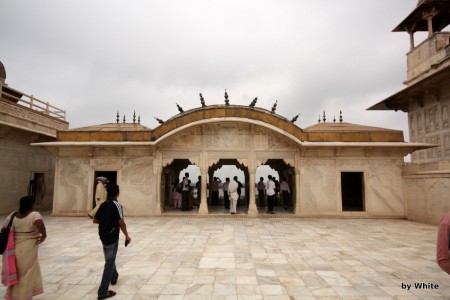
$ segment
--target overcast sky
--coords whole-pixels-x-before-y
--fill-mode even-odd
[[[257,106],[270,110],[274,102],[278,100],[276,113],[289,119],[301,113],[296,125],[303,128],[316,124],[319,116],[325,110],[328,122],[342,110],[345,122],[403,130],[407,138],[407,118],[404,112],[368,111],[366,109],[405,87],[402,82],[406,79],[406,54],[409,49],[409,34],[391,32],[416,6],[418,0],[272,0],[206,0],[116,1],[108,0],[46,1],[0,0],[0,60],[5,66],[7,75],[6,82],[12,87],[66,110],[70,128],[74,128],[115,122],[116,111],[130,122],[134,110],[141,119],[141,124],[154,129],[159,125],[154,116],[166,120],[178,114],[176,102],[186,110],[200,107],[199,92],[203,94],[206,104],[224,104],[224,89],[228,92],[231,104],[247,105],[258,95]],[[417,34],[416,43],[423,41]]]

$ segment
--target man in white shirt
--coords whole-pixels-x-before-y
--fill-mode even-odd
[[[267,201],[268,209],[267,213],[270,214],[274,214],[273,210],[274,206],[275,196],[275,189],[276,187],[271,175],[268,175],[268,180],[266,183],[266,189]]]
[[[230,208],[230,213],[232,214],[236,214],[236,210],[238,198],[239,198],[238,191],[238,187],[237,176],[234,176],[232,181],[229,183],[228,188],[228,193],[230,200],[231,203]]]

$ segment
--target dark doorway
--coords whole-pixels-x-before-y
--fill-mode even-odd
[[[45,193],[45,188],[44,173],[33,173],[33,177],[30,181],[29,190],[28,194],[35,197],[37,205],[41,204]]]
[[[365,211],[364,202],[364,177],[363,172],[341,172],[341,180],[342,202],[342,211]]]

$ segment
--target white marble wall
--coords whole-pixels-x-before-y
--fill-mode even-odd
[[[339,215],[343,214],[342,209],[341,172],[362,172],[364,175],[364,185],[365,215],[404,216],[404,202],[402,186],[401,167],[402,163],[402,159],[360,158],[304,158],[301,162],[300,194],[299,205],[301,215]]]
[[[425,170],[424,165],[421,170],[413,165],[405,167],[403,180],[404,192],[407,204],[407,213],[408,219],[431,224],[438,224],[443,215],[450,211],[450,172],[448,166],[443,166],[444,170],[439,170],[440,166],[434,166],[434,170]]]
[[[156,197],[156,177],[153,173],[152,157],[126,157],[101,157],[97,158],[63,157],[58,159],[57,164],[57,179],[55,187],[55,195],[53,209],[53,213],[59,215],[85,215],[92,207],[92,202],[94,190],[95,176],[96,171],[117,171],[117,182],[121,189],[119,200],[123,205],[125,213],[130,216],[142,216],[156,213],[157,208]]]
[[[20,198],[24,196],[28,195],[29,184],[33,173],[40,173],[44,174],[44,184],[41,197],[36,205],[41,209],[50,209],[52,204],[54,179],[54,175],[55,157],[44,149],[29,146],[34,137],[34,134],[19,130],[0,126],[0,188],[1,198],[0,213],[9,213],[18,208]]]
[[[418,98],[411,102],[410,107],[410,111],[408,114],[409,121],[410,141],[415,142],[431,143],[439,145],[437,147],[417,151],[412,154],[412,161],[416,163],[423,163],[444,160],[450,161],[450,85],[444,85],[439,92],[431,92],[426,94],[422,97]]]
[[[140,216],[159,214],[163,211],[164,188],[162,178],[164,167],[168,165],[175,159],[187,159],[200,168],[202,176],[206,178],[208,169],[222,159],[235,159],[250,171],[249,184],[254,185],[256,168],[270,159],[283,159],[286,164],[294,168],[295,178],[296,213],[300,215],[342,215],[341,172],[364,172],[365,211],[356,213],[364,216],[377,215],[405,217],[405,210],[401,177],[402,155],[400,150],[366,149],[362,147],[310,147],[303,147],[284,136],[270,130],[256,126],[230,123],[224,124],[218,123],[189,128],[166,139],[156,146],[100,147],[60,147],[57,165],[57,178],[53,211],[55,214],[84,215],[91,209],[94,189],[95,171],[117,171],[117,182],[121,188],[120,200],[127,215]],[[256,213],[256,205],[252,201],[248,212]],[[204,206],[200,213],[208,213]]]

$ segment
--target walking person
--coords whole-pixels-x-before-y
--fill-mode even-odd
[[[237,176],[234,176],[232,181],[229,183],[228,188],[228,193],[230,200],[230,213],[232,214],[236,214],[237,203],[239,198],[238,190],[239,188],[238,180]]]
[[[95,207],[89,212],[88,216],[92,219],[95,215],[100,205],[106,200],[107,196],[107,194],[106,187],[109,181],[106,177],[97,177],[97,182],[95,194]]]
[[[289,209],[290,205],[290,201],[291,197],[290,196],[290,190],[286,177],[283,177],[283,179],[281,183],[280,184],[280,190],[283,201],[284,208],[285,210]]]
[[[276,187],[271,175],[268,175],[268,180],[266,183],[266,188],[267,202],[268,208],[267,213],[270,214],[274,214],[273,207],[274,209],[275,195],[275,191]]]
[[[228,193],[228,187],[230,183],[230,179],[231,178],[227,177],[225,183],[223,185],[223,191],[224,205],[225,209],[230,209],[230,199]]]
[[[116,292],[109,290],[109,284],[116,285],[119,276],[115,262],[118,249],[119,238],[120,230],[125,236],[126,242],[125,246],[131,241],[124,218],[122,205],[117,201],[120,194],[119,185],[114,184],[109,185],[107,190],[108,194],[107,199],[104,203],[102,203],[94,218],[93,222],[98,224],[98,230],[100,239],[102,243],[105,262],[101,283],[98,292],[98,299],[104,299],[112,297],[116,295]]]
[[[3,227],[7,226],[11,218],[13,218],[12,226],[10,232],[7,246],[3,254],[2,273],[2,283],[8,286],[5,296],[6,300],[26,300],[43,293],[43,285],[38,256],[38,249],[40,244],[44,242],[47,236],[45,226],[41,214],[34,210],[36,198],[32,196],[25,196],[20,199],[20,206],[17,213],[11,213],[6,219]]]

